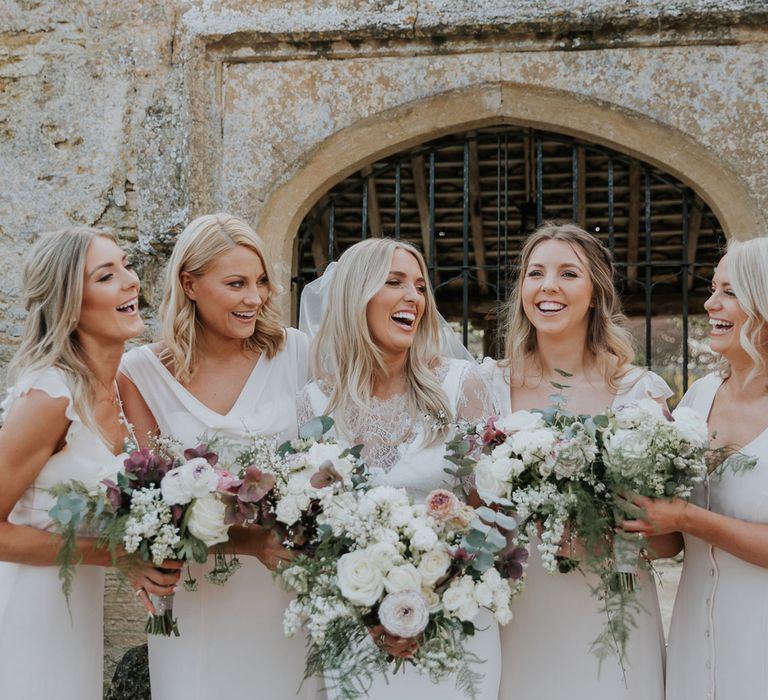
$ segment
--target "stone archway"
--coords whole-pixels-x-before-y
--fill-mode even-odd
[[[506,82],[485,84],[447,92],[387,110],[338,131],[307,153],[303,163],[294,176],[274,190],[266,201],[257,228],[264,233],[275,260],[281,261],[278,272],[287,289],[296,233],[303,218],[320,197],[332,186],[369,162],[453,132],[504,123],[535,127],[585,139],[648,162],[673,175],[689,186],[709,205],[728,237],[748,238],[757,234],[763,222],[756,203],[735,173],[703,146],[681,131],[617,106],[559,90]]]

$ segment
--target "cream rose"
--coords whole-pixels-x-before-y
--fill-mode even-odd
[[[407,563],[402,565],[392,567],[384,580],[385,589],[390,593],[406,590],[420,591],[422,584],[422,578],[420,573],[413,564]]]
[[[496,421],[496,429],[508,434],[519,431],[531,431],[543,427],[545,424],[541,414],[531,412],[524,410],[519,410]]]
[[[426,553],[422,558],[418,566],[418,570],[421,575],[423,583],[432,586],[447,573],[452,561],[451,557],[447,552],[437,549]]]
[[[378,601],[384,591],[384,576],[369,552],[365,550],[359,550],[342,555],[337,564],[337,570],[338,584],[343,596],[353,604],[370,607]]]
[[[187,524],[188,529],[191,534],[203,542],[208,547],[227,541],[229,526],[224,523],[225,512],[226,508],[220,499],[214,495],[210,494],[205,497],[196,499],[190,507],[190,512]]]
[[[453,581],[450,587],[444,592],[442,600],[444,609],[449,615],[453,616],[465,621],[472,621],[479,611],[479,607],[474,596],[474,589],[475,585],[470,577],[465,576],[460,579]]]

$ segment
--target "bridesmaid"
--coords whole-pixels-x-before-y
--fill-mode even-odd
[[[340,258],[333,273],[324,315],[313,345],[313,368],[319,379],[305,387],[300,400],[300,423],[318,414],[332,415],[340,438],[348,444],[364,444],[363,459],[369,467],[373,484],[405,488],[418,503],[433,490],[447,485],[444,442],[450,421],[455,418],[476,421],[490,413],[488,391],[474,363],[441,357],[438,314],[423,258],[410,244],[389,239],[368,239],[349,248]],[[437,685],[407,666],[404,673],[377,679],[365,697],[375,700],[397,697],[424,700],[447,700],[463,698],[451,678]],[[479,628],[466,647],[486,662],[477,669],[483,676],[477,700],[497,700],[500,667],[498,627],[489,611],[482,611],[475,622]],[[384,645],[391,654],[406,656],[413,650],[413,640],[384,636]],[[328,697],[337,697],[330,678]]]
[[[23,293],[27,317],[19,349],[8,368],[13,384],[2,407],[7,414],[0,435],[0,697],[18,700],[58,699],[75,700],[101,698],[103,689],[103,568],[112,564],[108,551],[95,548],[95,538],[79,537],[77,546],[84,565],[76,570],[68,610],[54,563],[60,546],[47,513],[55,501],[46,490],[60,481],[75,479],[95,488],[102,479],[115,476],[124,460],[123,443],[128,436],[114,379],[126,340],[139,335],[144,328],[138,310],[139,281],[127,257],[110,234],[80,227],[45,235],[33,246],[23,272]],[[146,591],[162,596],[172,593],[179,574],[164,574],[145,563],[125,570],[131,584],[150,610]]]
[[[486,358],[482,367],[492,384],[498,412],[503,415],[516,410],[542,408],[551,403],[552,382],[567,384],[565,408],[577,413],[596,413],[649,396],[663,402],[672,392],[659,376],[632,366],[633,351],[613,282],[614,271],[610,252],[593,236],[573,224],[558,225],[547,223],[528,237],[520,254],[520,274],[509,301],[505,358],[499,362]],[[605,618],[590,588],[600,584],[595,574],[548,574],[542,566],[538,550],[533,545],[527,571],[526,589],[514,603],[514,619],[501,632],[503,666],[500,698],[504,700],[528,700],[565,697],[587,700],[660,700],[663,696],[663,633],[655,585],[647,573],[641,574],[639,595],[644,610],[636,614],[637,628],[631,631],[627,651],[626,683],[617,659],[609,656],[598,668],[598,659],[590,653],[590,646],[603,629]],[[557,370],[568,371],[572,376],[564,380]]]
[[[768,698],[768,349],[766,345],[768,321],[768,238],[731,243],[715,271],[711,296],[705,304],[711,323],[711,349],[723,357],[723,370],[703,377],[692,386],[681,402],[707,416],[713,447],[735,448],[758,461],[751,471],[735,471],[728,459],[715,468],[690,502],[639,499],[635,502],[646,510],[648,522],[628,521],[624,528],[651,534],[681,531],[686,555],[671,624],[667,671],[667,700],[751,698]]]
[[[281,327],[273,298],[278,288],[261,240],[245,222],[224,213],[196,218],[178,238],[168,266],[165,293],[161,307],[162,341],[133,350],[124,356],[119,379],[128,415],[141,442],[158,433],[192,446],[204,434],[221,436],[236,448],[254,434],[277,435],[280,440],[297,437],[296,395],[307,379],[308,340],[301,332]],[[179,638],[150,638],[149,648],[153,700],[252,696],[286,699],[296,697],[303,674],[304,649],[301,639],[286,640],[282,627],[282,613],[289,600],[266,567],[275,568],[285,552],[276,541],[257,529],[233,528],[229,531],[235,553],[256,555],[264,564],[248,557],[224,587],[215,586],[204,578],[211,565],[190,567],[200,589],[195,592],[178,591],[175,602],[181,633]],[[302,692],[314,695],[308,682]]]

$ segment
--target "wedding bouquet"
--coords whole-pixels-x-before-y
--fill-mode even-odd
[[[507,568],[494,568],[495,555],[506,547],[506,538],[495,528],[481,521],[478,513],[447,490],[432,491],[423,505],[415,505],[404,490],[380,485],[374,488],[324,495],[321,500],[316,544],[311,556],[300,556],[281,573],[284,581],[297,595],[285,612],[284,625],[287,636],[295,635],[305,624],[309,635],[305,678],[320,673],[346,700],[366,695],[375,677],[410,663],[437,683],[455,672],[458,686],[470,697],[475,697],[478,674],[471,669],[470,662],[478,660],[462,648],[465,638],[474,633],[473,620],[481,607],[490,610],[502,625],[511,619],[510,603],[523,568],[511,558]],[[415,650],[410,658],[393,659],[373,639],[385,635],[415,640]],[[485,509],[490,518],[495,518],[493,511]]]
[[[651,399],[644,399],[607,414],[607,426],[602,429],[602,456],[607,484],[616,504],[615,515],[617,521],[627,517],[641,516],[639,510],[626,500],[635,495],[651,497],[689,498],[695,485],[705,478],[707,471],[708,433],[705,419],[695,410],[680,406],[670,414],[662,405]],[[646,543],[643,538],[619,531],[614,538],[613,548],[620,585],[625,588],[634,588],[640,554]]]
[[[228,541],[228,526],[224,521],[225,506],[218,494],[220,472],[215,468],[217,457],[205,444],[176,456],[169,452],[144,449],[131,451],[115,481],[106,479],[95,489],[88,489],[78,480],[57,485],[50,490],[58,500],[49,513],[64,541],[58,556],[59,574],[66,597],[70,595],[74,568],[78,562],[77,537],[85,533],[98,537],[98,545],[107,547],[116,561],[119,547],[128,555],[127,567],[131,557],[138,557],[159,567],[168,559],[205,563],[209,548]],[[179,635],[177,623],[173,616],[172,596],[152,597],[157,613],[149,616],[146,629],[150,634]]]
[[[347,449],[328,435],[334,421],[328,416],[318,416],[302,426],[298,438],[279,445],[273,436],[256,436],[236,455],[231,472],[225,471],[222,475],[221,488],[225,511],[225,522],[229,525],[257,525],[272,531],[287,548],[301,549],[311,546],[315,539],[321,499],[330,494],[357,489],[365,483],[366,469],[360,458],[361,445]]]

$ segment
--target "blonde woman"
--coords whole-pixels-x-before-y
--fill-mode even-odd
[[[402,242],[386,239],[370,239],[353,245],[339,259],[329,286],[324,315],[313,344],[313,370],[319,379],[305,387],[300,400],[300,423],[318,414],[332,415],[337,435],[348,444],[364,443],[363,458],[371,470],[373,483],[405,488],[414,499],[423,501],[430,491],[446,485],[444,442],[450,421],[456,418],[478,420],[489,412],[489,395],[476,367],[467,361],[441,358],[439,318],[422,256],[414,247]],[[394,697],[442,700],[463,697],[451,680],[435,685],[411,669],[376,682],[365,697],[377,700]],[[481,615],[476,621],[478,632],[467,646],[486,662],[478,669],[484,676],[478,697],[482,700],[496,700],[500,670],[498,628],[491,615]],[[390,653],[407,655],[413,644],[410,640],[387,639],[385,645]],[[329,697],[335,697],[331,680]]]
[[[23,294],[27,316],[21,343],[8,371],[13,384],[3,405],[6,420],[0,434],[0,697],[26,700],[53,697],[69,700],[102,697],[103,680],[103,568],[112,562],[105,549],[96,549],[94,538],[82,537],[77,542],[83,565],[75,573],[69,611],[54,564],[61,541],[48,531],[52,525],[47,511],[55,504],[47,489],[59,482],[75,478],[94,488],[104,478],[114,478],[122,465],[124,440],[128,437],[114,380],[125,342],[144,329],[138,310],[139,281],[125,254],[108,233],[84,228],[64,230],[43,236],[32,249],[23,271]],[[146,591],[159,595],[170,594],[179,575],[161,573],[147,564],[129,569],[131,583],[149,607]]]
[[[597,239],[575,225],[543,225],[527,239],[520,255],[519,275],[509,302],[505,358],[499,362],[487,359],[482,366],[492,384],[498,412],[504,415],[519,409],[543,408],[551,403],[552,382],[570,385],[565,392],[566,408],[576,413],[596,413],[649,396],[663,402],[671,393],[664,381],[655,374],[632,367],[633,353],[629,335],[622,327],[623,318],[613,282],[613,268],[610,253]],[[605,621],[590,588],[600,583],[596,576],[584,576],[579,572],[551,575],[544,570],[536,547],[532,546],[525,591],[514,603],[514,620],[502,630],[503,671],[500,698],[510,700],[569,697],[578,700],[653,700],[663,698],[663,636],[655,583],[646,575],[641,576],[639,593],[644,612],[637,615],[637,628],[632,630],[627,649],[628,665],[626,683],[617,660],[608,657],[598,671],[598,660],[590,654],[590,645],[602,630]],[[556,370],[563,370],[573,375],[565,380]]]
[[[168,264],[165,293],[161,307],[162,339],[157,343],[130,351],[122,360],[120,380],[127,413],[141,442],[157,432],[191,446],[203,435],[219,435],[233,448],[254,434],[276,435],[281,440],[297,437],[296,395],[307,379],[308,341],[301,332],[281,327],[274,305],[276,289],[273,272],[260,237],[243,221],[224,213],[196,218],[179,236]],[[287,640],[282,632],[282,613],[289,600],[264,564],[273,568],[283,554],[282,547],[261,531],[232,528],[230,532],[234,552],[256,555],[265,564],[248,557],[223,588],[205,580],[206,566],[191,567],[199,588],[196,592],[179,591],[174,605],[183,626],[179,638],[151,638],[149,645],[151,683],[153,700],[228,697],[256,694],[264,698],[295,698],[303,675],[304,650],[301,639]],[[304,693],[313,692],[305,683]]]
[[[713,446],[736,449],[758,461],[751,471],[735,471],[728,460],[715,468],[690,501],[636,499],[650,522],[630,521],[624,527],[651,535],[681,531],[686,555],[673,613],[668,651],[666,696],[668,700],[750,698],[768,698],[768,346],[768,238],[732,243],[715,270],[710,297],[704,305],[711,323],[710,340],[712,350],[723,357],[724,368],[695,382],[681,402],[707,416]]]

